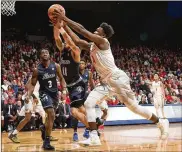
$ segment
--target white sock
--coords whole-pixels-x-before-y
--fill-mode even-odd
[[[19,131],[15,129],[12,134],[14,134],[12,135],[18,134]]]

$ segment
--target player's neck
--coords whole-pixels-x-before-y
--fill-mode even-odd
[[[46,68],[48,68],[49,64],[50,64],[50,60],[46,60],[48,61],[42,61],[43,66]]]
[[[83,69],[79,71],[81,72],[79,73],[84,74],[85,70],[86,69]]]

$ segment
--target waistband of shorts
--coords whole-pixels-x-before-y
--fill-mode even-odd
[[[67,87],[71,87],[75,85],[81,81],[84,80],[80,77],[77,81],[73,82],[74,83],[67,84]]]

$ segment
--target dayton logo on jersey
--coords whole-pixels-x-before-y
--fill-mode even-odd
[[[70,64],[70,61],[68,60],[63,60],[63,59],[62,57],[60,63],[63,64]]]
[[[51,74],[45,73],[42,79],[44,80],[47,79],[54,78],[55,76],[55,74]]]

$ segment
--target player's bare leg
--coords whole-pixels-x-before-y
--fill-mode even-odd
[[[87,127],[89,127],[89,125],[86,118],[85,114],[84,114],[80,111],[80,107],[79,109],[77,108],[71,108],[71,112],[74,117],[80,121]]]
[[[73,139],[73,141],[78,141],[78,136],[77,132],[78,124],[78,120],[80,120],[86,127],[85,131],[83,135],[83,137],[88,138],[89,136],[89,125],[86,118],[85,114],[86,112],[84,107],[82,106],[78,108],[76,108],[72,107],[71,110],[71,112],[73,116],[72,122],[72,126],[74,130]]]
[[[25,113],[25,118],[20,122],[15,130],[8,136],[10,140],[11,140],[15,143],[20,143],[20,142],[17,137],[17,135],[26,124],[30,121],[31,117],[31,112],[27,113]]]
[[[43,145],[44,148],[48,150],[48,149],[53,150],[54,150],[54,147],[50,145],[50,141],[51,135],[52,130],[55,117],[55,113],[53,108],[47,108],[49,109],[45,109],[45,111],[47,115],[45,123],[45,139]]]

